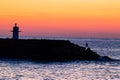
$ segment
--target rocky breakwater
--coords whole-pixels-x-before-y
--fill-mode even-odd
[[[85,49],[87,48],[79,46],[76,44],[74,44],[67,40],[29,40],[31,39],[26,40],[20,39],[21,40],[7,39],[0,39],[0,58],[4,58],[17,59],[26,59],[30,60],[45,61],[67,61],[84,60],[102,60],[100,59],[108,60],[112,60],[108,57],[102,57],[95,52],[93,51],[89,48]]]

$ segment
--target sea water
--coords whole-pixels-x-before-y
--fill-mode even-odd
[[[84,46],[85,48],[85,44],[88,43],[88,47],[89,47],[94,51],[103,56],[108,56],[114,59],[120,59],[120,39],[70,39],[71,41],[72,42],[81,46]]]
[[[120,61],[84,61],[67,62],[61,63],[62,62],[46,63],[41,63],[26,61],[4,60],[0,60],[0,80],[120,80]],[[85,46],[86,43],[88,43],[88,45],[93,51],[97,52],[101,55],[106,56],[108,56],[115,59],[120,59],[120,40],[118,39],[68,39],[72,42],[81,46]]]

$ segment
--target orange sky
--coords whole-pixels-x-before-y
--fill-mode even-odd
[[[112,37],[116,38],[120,38],[120,0],[0,0],[0,36],[11,36],[10,30],[11,30],[15,22],[17,22],[22,32],[20,35],[23,36],[39,36],[46,37],[44,36],[57,37],[76,37],[103,38],[108,38]]]

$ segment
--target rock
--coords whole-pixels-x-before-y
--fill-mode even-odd
[[[74,44],[67,40],[42,40],[44,39],[40,40],[32,40],[28,39],[28,40],[21,39],[17,40],[9,39],[0,39],[0,58],[4,58],[17,59],[25,59],[41,61],[67,61],[84,60],[96,60],[96,59],[100,60],[104,59],[105,60],[109,60],[110,58],[106,56],[102,57],[95,52],[93,51],[89,48],[85,49],[87,48],[79,46],[75,44]]]
[[[112,61],[114,59],[109,58],[111,57],[105,56],[101,56],[96,60],[103,61]]]

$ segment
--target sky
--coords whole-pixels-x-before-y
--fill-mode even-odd
[[[13,26],[14,26],[14,23],[17,23],[21,31],[20,36],[31,36],[50,37],[64,37],[83,38],[120,38],[120,0],[0,0],[0,36],[10,36],[13,34],[9,31],[11,31]]]

